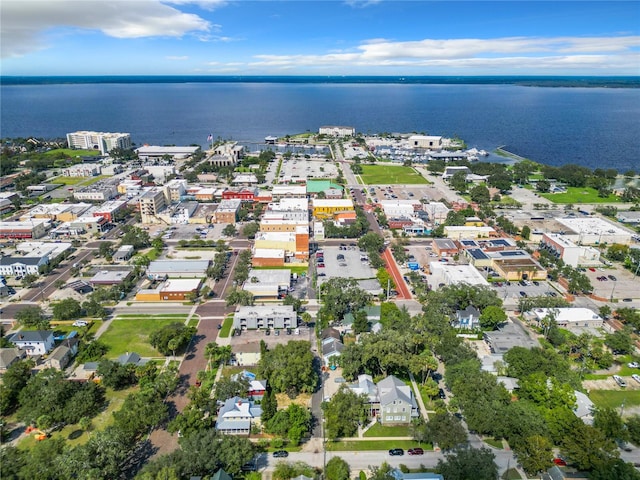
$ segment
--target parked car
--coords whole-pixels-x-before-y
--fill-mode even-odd
[[[608,278],[612,281],[617,281],[617,278],[613,275],[608,275]]]
[[[627,364],[629,368],[639,368],[640,366],[637,362],[630,362]]]
[[[400,448],[396,448],[394,449],[390,449],[389,451],[389,455],[392,456],[403,456],[404,454],[404,450]]]
[[[627,385],[623,378],[617,375],[613,375],[613,378],[617,384],[621,387],[626,387]]]
[[[640,375],[636,374],[633,374],[631,375],[634,380],[639,383],[640,383]]]
[[[424,454],[424,450],[421,448],[411,448],[410,450],[409,448],[407,453],[410,455],[422,455]]]
[[[273,451],[273,457],[276,458],[284,458],[288,457],[288,452],[284,450]]]
[[[74,322],[73,322],[72,326],[77,327],[85,327],[89,324],[88,323],[87,321],[78,320]]]
[[[519,293],[521,297],[526,297],[528,296],[526,292],[522,291],[519,292]]]
[[[561,458],[554,458],[553,461],[554,464],[558,466],[566,466],[567,464],[565,460]]]
[[[438,394],[439,398],[441,399],[445,399],[446,397],[446,395],[443,389],[441,388],[440,387]]]

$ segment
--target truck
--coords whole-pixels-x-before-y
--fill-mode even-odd
[[[414,271],[418,271],[420,268],[419,263],[417,262],[408,262],[407,265],[410,270]]]

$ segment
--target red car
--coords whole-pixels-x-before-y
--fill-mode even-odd
[[[421,448],[412,448],[408,450],[408,454],[411,455],[422,455],[424,454],[424,450]]]
[[[554,458],[553,461],[555,465],[562,466],[566,466],[567,464],[565,460],[561,458]]]

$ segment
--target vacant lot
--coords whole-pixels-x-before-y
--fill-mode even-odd
[[[165,326],[174,322],[184,322],[186,316],[168,318],[164,317],[142,317],[135,318],[128,318],[118,317],[112,321],[106,332],[100,336],[100,340],[109,346],[109,350],[106,357],[111,358],[115,358],[124,353],[129,352],[133,352],[137,353],[142,357],[162,357],[162,355],[149,344],[149,335]]]
[[[396,184],[427,184],[431,183],[411,167],[398,166],[392,165],[362,165],[363,173],[359,176],[363,184],[372,185],[381,184],[385,185]]]
[[[588,187],[567,187],[567,192],[563,193],[542,193],[539,195],[555,203],[565,204],[596,203],[611,203],[620,201],[616,195],[611,194],[607,197],[598,197],[598,190]]]
[[[630,407],[636,407],[640,406],[640,390],[593,390],[589,392],[589,397],[598,408],[603,408],[608,407],[616,409],[620,409],[624,405],[626,411]]]
[[[80,150],[64,148],[54,149],[47,152],[46,151],[46,155],[53,155],[70,157],[85,156],[96,156],[102,153],[98,150]]]

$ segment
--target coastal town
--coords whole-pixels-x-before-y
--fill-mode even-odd
[[[72,131],[63,139],[3,139],[0,166],[0,340],[1,470],[3,478],[270,479],[386,480],[640,478],[640,294],[636,285],[640,266],[640,172],[542,165],[499,148],[491,152],[467,146],[463,139],[420,133],[360,134],[354,126],[320,126],[316,132],[265,137],[259,148],[209,135],[206,146],[133,145],[130,133]]]

